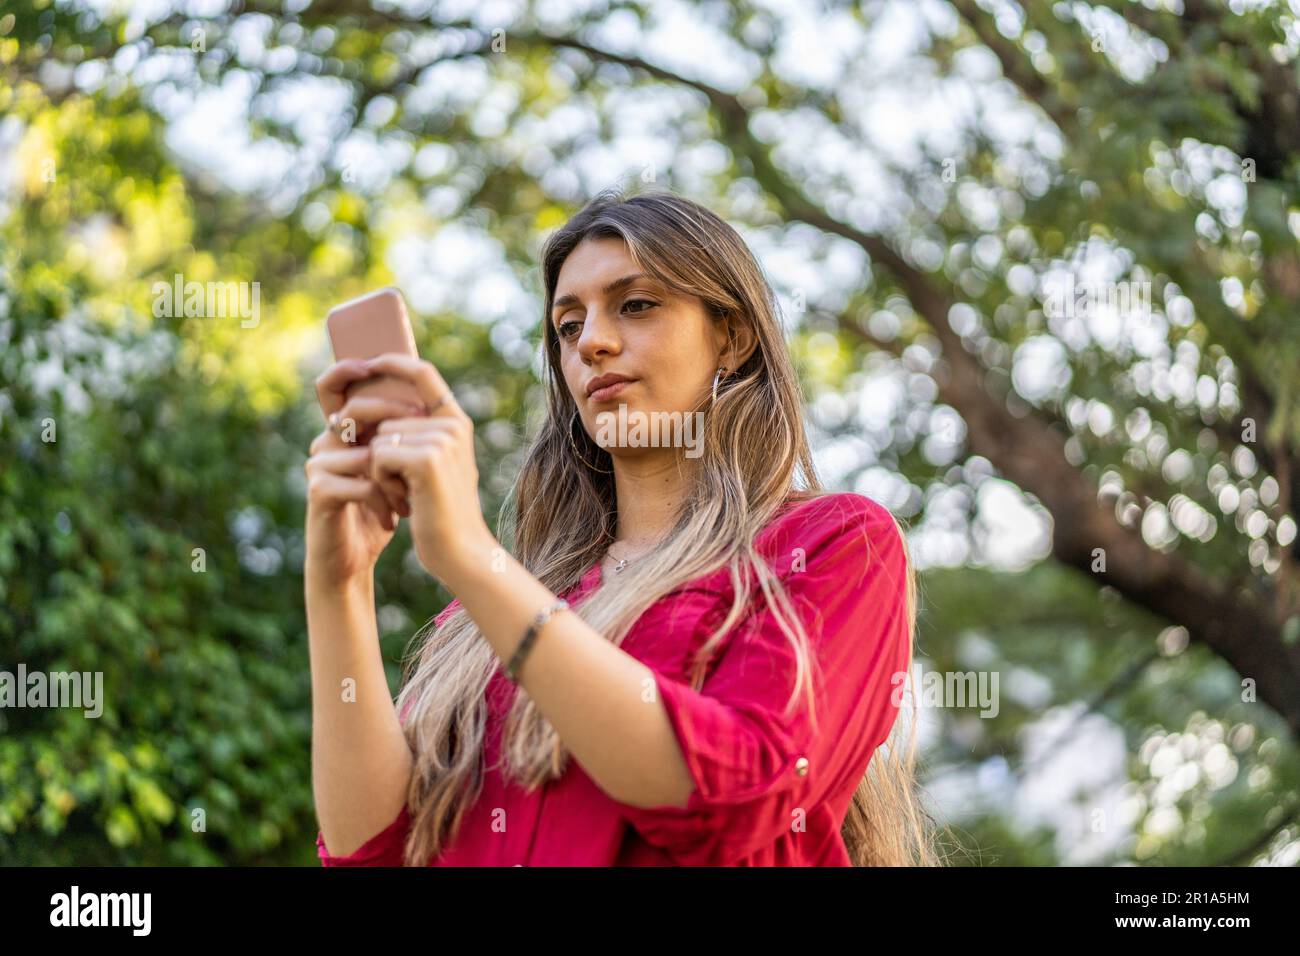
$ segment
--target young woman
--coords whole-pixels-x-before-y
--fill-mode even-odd
[[[933,863],[929,818],[913,794],[914,731],[887,746],[911,663],[916,594],[905,541],[891,513],[865,496],[820,492],[802,422],[800,392],[763,272],[737,233],[711,211],[670,193],[620,197],[605,192],[554,234],[543,251],[546,416],[516,480],[510,552],[493,537],[481,513],[471,422],[431,363],[396,355],[337,363],[316,384],[330,426],[313,443],[310,456],[305,581],[313,690],[313,783],[319,820],[318,851],[324,865],[895,865]],[[401,515],[409,517],[417,557],[456,597],[434,621],[392,701],[377,641],[372,569]],[[396,375],[418,386],[425,408],[343,397],[348,383],[376,374]],[[635,422],[697,421],[699,440],[687,448],[690,430],[615,433],[609,414]]]

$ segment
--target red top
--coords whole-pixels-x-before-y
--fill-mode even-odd
[[[499,667],[490,682],[484,782],[479,798],[466,811],[455,840],[431,866],[661,866],[665,865],[850,866],[840,831],[853,794],[897,717],[892,676],[906,672],[910,646],[905,604],[905,556],[897,525],[885,507],[861,495],[845,493],[789,504],[757,536],[755,547],[780,577],[820,662],[820,676],[814,669],[819,733],[812,733],[803,696],[793,718],[782,717],[795,677],[793,650],[761,598],[723,640],[699,692],[688,686],[690,657],[726,613],[732,592],[726,567],[688,583],[651,606],[630,630],[620,647],[651,668],[695,785],[687,807],[636,808],[610,799],[571,756],[562,777],[531,793],[504,778],[496,765],[501,724],[516,688]],[[324,866],[399,866],[410,817],[405,807],[396,820],[349,856],[331,856],[318,832],[318,854]],[[603,571],[598,561],[565,596],[573,603],[597,587]],[[438,615],[438,624],[459,605],[455,600]]]

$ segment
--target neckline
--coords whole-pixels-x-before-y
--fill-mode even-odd
[[[579,590],[584,592],[591,589],[591,587],[599,587],[603,580],[603,575],[602,558],[596,561],[592,567],[584,574],[579,583]]]
[[[759,530],[756,540],[778,523],[780,519],[787,517],[794,509],[815,498],[803,496],[797,492],[786,498],[765,527]],[[603,582],[604,578],[603,559],[603,554],[582,576],[574,590],[576,594],[584,594],[599,587]]]

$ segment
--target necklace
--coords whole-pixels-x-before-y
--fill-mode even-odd
[[[612,569],[614,573],[621,573],[628,565],[628,559],[624,558],[617,558],[610,549],[607,549],[608,556],[615,559],[617,563],[615,565]]]

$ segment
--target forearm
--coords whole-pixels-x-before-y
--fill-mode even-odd
[[[315,806],[325,844],[333,855],[348,855],[397,818],[405,801],[413,763],[387,682],[379,649],[372,581],[368,579],[343,587],[315,580],[309,570],[305,586],[312,690],[312,759]]]
[[[613,799],[640,807],[685,806],[693,785],[667,713],[655,694],[652,670],[613,644],[572,612],[552,615],[536,639],[518,676],[521,685],[589,776]],[[557,597],[509,554],[493,568],[493,552],[499,545],[489,538],[466,549],[443,578],[503,662],[509,662],[533,617]]]

